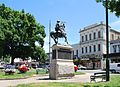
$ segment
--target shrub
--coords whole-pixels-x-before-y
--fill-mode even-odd
[[[24,73],[28,71],[28,67],[24,66],[26,65],[20,65],[22,66],[18,67],[18,70],[22,73]]]

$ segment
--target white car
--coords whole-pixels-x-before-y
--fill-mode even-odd
[[[87,67],[80,65],[78,65],[78,69],[81,70],[86,70],[87,68]]]
[[[120,63],[110,63],[110,69],[111,73],[120,73]]]

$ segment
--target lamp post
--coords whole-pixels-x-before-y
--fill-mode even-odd
[[[109,81],[110,76],[109,73],[109,34],[108,21],[108,0],[106,0],[106,81]]]

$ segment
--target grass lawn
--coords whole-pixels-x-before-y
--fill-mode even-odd
[[[4,71],[2,71],[4,72],[0,71],[0,79],[10,79],[21,78],[30,77],[34,75],[35,73],[36,75],[36,70],[35,69],[31,69],[25,73],[19,73],[19,71],[17,69],[16,72],[12,75],[7,75],[9,74],[5,75]],[[38,73],[41,74],[46,74],[45,70],[42,70]]]
[[[5,73],[1,71],[0,72],[0,79],[12,79],[23,78],[30,77],[36,74],[36,70],[35,69],[31,69],[25,73],[19,73],[19,71],[17,69],[16,72],[12,75],[5,75]],[[46,70],[44,69],[40,69],[38,73],[38,75],[42,74],[46,74]],[[75,72],[75,75],[80,75],[85,73],[78,72]]]
[[[82,75],[86,73],[80,72],[75,72],[75,75]]]
[[[120,75],[112,75],[111,77],[111,81],[107,82],[103,82],[93,83],[67,83],[63,82],[65,83],[61,82],[56,82],[50,83],[52,82],[48,83],[38,83],[24,84],[16,86],[18,87],[120,87]]]

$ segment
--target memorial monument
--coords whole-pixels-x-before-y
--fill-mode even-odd
[[[58,79],[62,77],[70,77],[74,76],[74,68],[73,59],[73,55],[72,53],[73,49],[68,43],[65,30],[65,24],[63,22],[57,21],[55,28],[55,32],[50,32],[51,39],[52,37],[55,43],[52,47],[52,57],[51,61],[50,66],[49,78],[52,79]],[[60,38],[65,38],[66,45],[59,43],[58,40]]]

